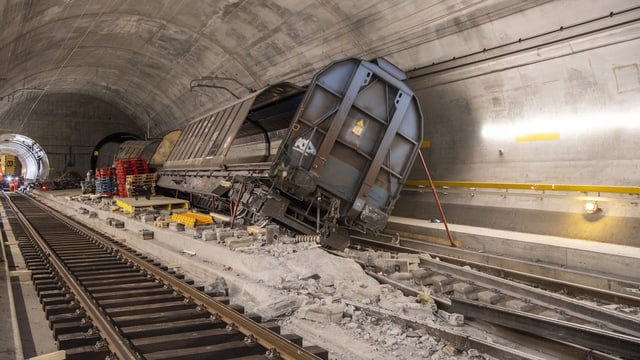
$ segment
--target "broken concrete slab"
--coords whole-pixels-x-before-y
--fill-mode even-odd
[[[456,313],[450,313],[443,310],[438,310],[437,313],[439,317],[446,321],[450,325],[454,326],[459,327],[464,325],[464,315]]]
[[[373,263],[377,270],[382,271],[387,273],[400,272],[409,272],[409,261],[402,259],[382,259],[373,259]]]
[[[230,249],[234,250],[240,248],[249,246],[253,244],[255,239],[251,236],[245,236],[247,237],[240,238],[234,237],[230,237],[225,240],[226,244],[229,248]]]
[[[433,285],[433,290],[437,293],[444,293],[449,292],[453,290],[453,283],[455,279],[442,275],[435,275],[430,278]]]
[[[202,240],[205,241],[217,241],[217,235],[215,230],[211,229],[207,229],[202,232]]]
[[[179,232],[183,232],[185,229],[185,228],[184,224],[175,222],[171,222],[170,224],[169,222],[169,229],[175,231]]]
[[[491,304],[496,304],[502,297],[501,295],[492,291],[482,291],[477,294],[478,296],[478,300],[484,303]]]
[[[154,232],[150,230],[147,229],[143,229],[138,231],[139,237],[144,240],[150,240],[154,239]]]
[[[343,316],[346,306],[344,303],[333,303],[331,304],[316,304],[305,306],[299,309],[297,313],[297,316],[304,319],[315,321],[321,323],[339,323]]]
[[[520,311],[526,312],[532,310],[534,307],[534,305],[530,303],[526,303],[517,299],[513,299],[505,302],[505,306],[508,308]]]
[[[454,296],[460,298],[476,300],[478,297],[477,293],[475,292],[476,288],[473,285],[460,282],[462,283],[455,283],[453,286]]]

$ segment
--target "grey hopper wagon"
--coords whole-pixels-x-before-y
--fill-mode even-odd
[[[338,248],[344,247],[347,243],[340,230],[351,227],[378,232],[384,227],[398,197],[422,142],[422,115],[417,99],[404,82],[404,74],[382,58],[372,62],[355,59],[347,59],[330,64],[315,75],[311,83],[305,89],[289,83],[281,83],[252,94],[230,105],[199,118],[184,128],[163,165],[158,170],[158,186],[197,198],[197,202],[211,210],[226,210],[235,218],[243,217],[261,225],[272,220],[300,233],[321,236],[325,244]]]

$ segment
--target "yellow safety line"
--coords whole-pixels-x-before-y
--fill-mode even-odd
[[[520,190],[547,191],[589,192],[613,193],[632,194],[640,194],[640,187],[634,186],[619,186],[597,185],[582,185],[560,184],[538,184],[516,183],[501,183],[479,182],[451,181],[434,181],[433,185],[437,187],[454,187],[477,188],[509,189]],[[405,184],[409,186],[431,186],[427,180],[407,180]]]

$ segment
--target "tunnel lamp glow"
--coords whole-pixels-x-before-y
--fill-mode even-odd
[[[595,201],[586,201],[584,205],[584,209],[586,213],[590,213],[591,214],[595,213],[598,209],[598,203]]]

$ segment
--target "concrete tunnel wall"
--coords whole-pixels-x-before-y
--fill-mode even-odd
[[[417,78],[411,82],[421,102],[425,118],[425,139],[431,143],[423,152],[435,181],[460,181],[502,183],[638,186],[640,182],[640,105],[637,100],[640,93],[640,81],[637,31],[639,26],[632,24],[614,31],[590,35],[585,38],[519,53],[502,59],[487,70],[476,64]],[[453,223],[634,245],[639,246],[640,212],[637,195],[596,193],[489,190],[463,188],[459,189],[439,189],[447,219]],[[425,218],[441,218],[430,191],[415,191],[407,190],[397,205],[395,215]],[[597,214],[585,214],[582,205],[585,199],[597,199],[601,208]],[[426,180],[422,166],[415,166],[409,178],[415,180]]]
[[[640,59],[634,50],[640,49],[640,40],[632,40],[530,64],[521,65],[502,71],[461,79],[454,74],[439,74],[436,85],[429,85],[431,78],[422,79],[413,86],[420,99],[425,118],[425,139],[432,144],[424,153],[432,167],[434,179],[456,181],[509,182],[635,186],[640,184],[639,152],[640,138],[640,80],[638,70]],[[415,170],[411,178],[423,178],[420,168]]]
[[[124,113],[118,109],[98,98],[77,94],[49,94],[40,99],[37,106],[31,110],[35,96],[14,105],[11,113],[6,117],[9,119],[8,126],[17,129],[23,128],[21,134],[30,137],[40,144],[47,155],[50,167],[49,178],[53,180],[68,171],[73,171],[82,176],[90,169],[91,154],[95,145],[107,134],[120,131],[136,133],[143,136],[144,132]],[[20,126],[26,120],[29,126]]]

